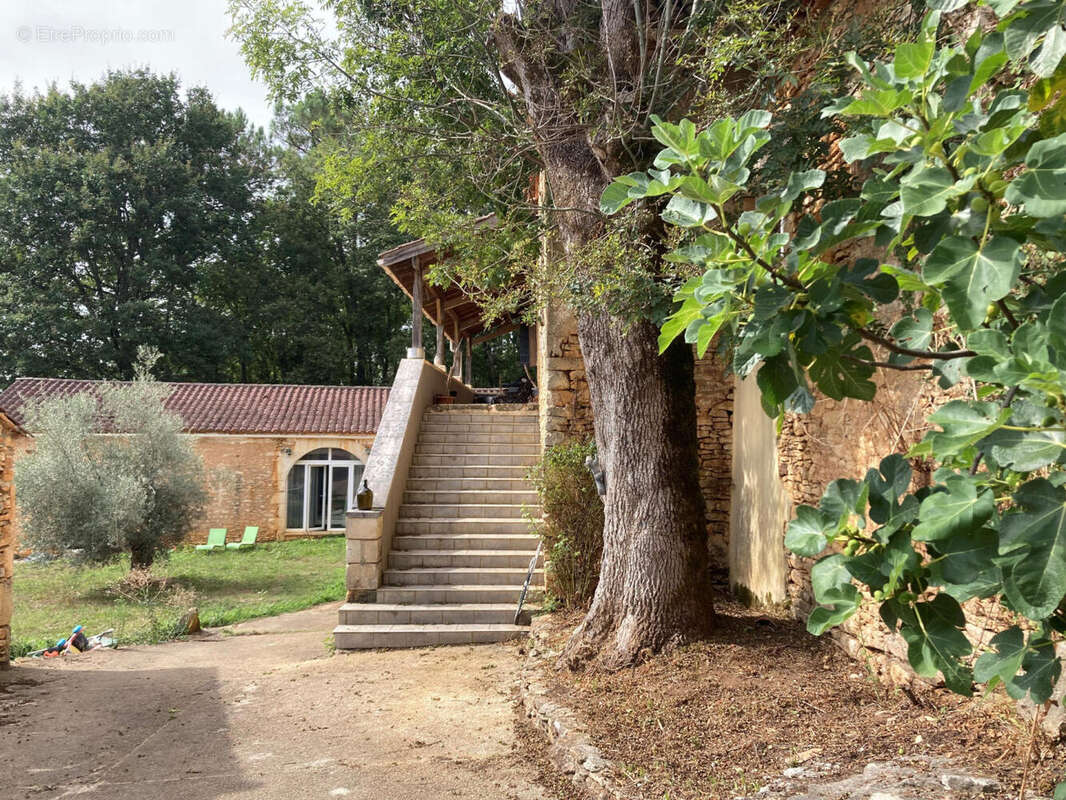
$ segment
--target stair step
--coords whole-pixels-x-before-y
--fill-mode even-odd
[[[509,432],[539,435],[539,425],[535,419],[529,421],[521,420],[485,420],[477,419],[462,421],[448,419],[444,421],[431,417],[423,420],[419,429],[420,433],[443,433],[447,434],[464,433],[505,433]]]
[[[408,624],[425,625],[458,624],[513,624],[517,603],[472,603],[445,605],[437,604],[408,605],[375,603],[345,603],[339,609],[339,622],[343,625],[383,625]],[[530,615],[537,607],[523,606],[522,621],[528,621]]]
[[[437,414],[451,416],[475,416],[481,418],[490,417],[526,417],[535,419],[537,415],[537,406],[534,402],[527,404],[498,404],[494,405],[478,404],[464,404],[434,405],[426,409],[425,417]]]
[[[496,490],[492,491],[485,489],[455,490],[434,490],[430,491],[410,488],[410,481],[403,497],[403,504],[460,505],[473,505],[477,506],[500,505],[539,506],[539,495],[528,487],[522,490]]]
[[[416,452],[413,458],[413,466],[418,467],[431,466],[458,467],[465,466],[489,467],[493,466],[530,467],[539,460],[539,453],[514,453],[509,451],[488,453],[479,452],[465,453],[452,452],[448,453],[442,452],[429,453],[425,452]]]
[[[522,585],[437,585],[380,586],[376,591],[376,598],[379,603],[388,604],[417,605],[440,604],[486,604],[508,603],[516,605],[522,590]],[[530,585],[527,595],[527,602],[538,602],[542,595],[542,587]]]
[[[505,480],[525,480],[529,470],[529,466],[519,465],[505,465],[475,464],[473,465],[412,465],[409,474],[409,479],[419,480],[426,479],[475,479],[492,480],[496,479]]]
[[[530,557],[535,550],[538,542],[538,536],[529,533],[515,534],[471,533],[463,534],[396,535],[392,540],[392,553],[411,550],[435,551],[460,550],[488,550],[492,551],[509,550],[520,551]]]
[[[539,506],[519,503],[501,504],[482,504],[468,503],[436,504],[403,503],[400,507],[398,520],[403,521],[426,517],[459,519],[464,518],[493,518],[509,520],[523,520],[526,510],[535,517],[540,517]]]
[[[340,650],[382,648],[408,648],[440,645],[489,643],[509,640],[528,634],[528,627],[508,624],[453,624],[449,625],[338,625],[333,631],[335,647]]]
[[[407,494],[436,492],[461,493],[471,493],[475,492],[493,494],[505,492],[513,492],[536,495],[529,481],[522,477],[456,477],[452,478],[434,477],[412,477],[407,480]]]
[[[419,567],[407,569],[388,569],[384,571],[383,583],[388,586],[471,585],[504,585],[515,584],[521,586],[527,575],[527,565],[517,567]],[[534,570],[532,583],[541,585],[543,581],[543,570]]]
[[[422,517],[397,520],[396,535],[421,535],[434,534],[438,535],[459,534],[531,534],[529,521],[518,518],[444,518]]]
[[[416,447],[415,456],[440,455],[467,455],[488,456],[500,453],[516,456],[538,456],[540,451],[538,444],[534,442],[524,443],[496,442],[470,442],[466,441],[446,442],[425,442],[420,439]]]
[[[389,556],[389,567],[398,570],[405,570],[417,568],[488,568],[493,567],[527,569],[535,550],[442,549],[428,550],[393,550]]]
[[[516,432],[512,431],[498,432],[440,432],[429,430],[419,431],[418,444],[422,446],[437,444],[464,445],[478,444],[485,445],[508,445],[534,447],[539,447],[539,432]]]

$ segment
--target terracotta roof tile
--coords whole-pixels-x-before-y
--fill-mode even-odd
[[[387,387],[185,383],[168,383],[171,391],[165,406],[182,417],[186,431],[192,433],[333,434],[375,433],[390,391]],[[19,378],[0,394],[0,409],[17,424],[26,426],[22,411],[27,401],[96,391],[102,381],[35,378]]]

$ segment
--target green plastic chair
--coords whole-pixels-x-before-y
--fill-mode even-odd
[[[226,541],[227,529],[223,528],[215,528],[209,530],[206,544],[196,545],[195,549],[199,551],[205,551],[224,550],[226,546]]]
[[[239,542],[228,543],[225,545],[227,549],[238,550],[253,548],[256,544],[256,540],[259,528],[256,526],[246,526],[242,538]]]

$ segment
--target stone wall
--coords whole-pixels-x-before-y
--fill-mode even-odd
[[[812,414],[786,416],[778,441],[780,478],[792,505],[816,505],[828,483],[837,478],[861,479],[869,467],[876,467],[882,457],[893,452],[904,453],[921,439],[927,428],[925,419],[934,409],[967,388],[962,385],[946,393],[923,373],[881,371],[874,377],[878,387],[876,399],[870,403],[849,399],[837,402],[820,396]],[[879,618],[876,605],[869,604],[832,633],[834,640],[852,656],[864,662],[871,671],[895,683],[908,682],[915,677],[906,662],[906,645],[899,636],[889,632]],[[805,620],[814,604],[810,586],[810,568],[814,561],[788,553],[788,594],[794,616]],[[912,459],[912,491],[931,482],[931,463]],[[975,641],[986,641],[990,635],[976,627],[971,633]],[[987,618],[991,627],[996,623],[976,608],[978,618]]]
[[[726,374],[725,367],[714,354],[712,347],[702,359],[697,359],[694,373],[697,411],[697,431],[700,465],[700,484],[705,503],[707,518],[708,545],[714,565],[725,568],[729,546],[732,474],[734,376]]]
[[[591,438],[594,434],[593,417],[588,386],[585,376],[584,363],[578,338],[576,321],[572,314],[564,308],[556,306],[543,310],[538,328],[538,398],[542,446],[549,447],[573,439]]]
[[[204,542],[209,528],[223,527],[228,529],[230,540],[238,540],[247,525],[259,525],[259,539],[268,541],[292,537],[292,532],[285,534],[285,505],[288,474],[293,464],[313,450],[326,447],[346,449],[364,463],[374,437],[295,437],[243,437],[239,435],[196,435],[195,446],[204,461],[209,498],[199,522],[187,539],[190,544]]]
[[[245,526],[259,526],[259,541],[269,541],[310,535],[300,531],[285,531],[287,478],[291,466],[312,450],[327,447],[342,448],[365,464],[374,439],[372,435],[346,436],[247,436],[224,434],[192,434],[194,446],[204,461],[208,497],[202,514],[184,541],[189,544],[205,543],[209,528],[227,528],[229,541],[239,541]],[[15,435],[12,440],[14,457],[32,448],[33,439],[24,435]],[[13,516],[11,523],[12,538],[17,538]],[[0,445],[0,463],[4,451]],[[4,481],[0,477],[0,495]]]
[[[0,669],[6,668],[9,663],[10,647],[10,625],[13,605],[12,590],[13,560],[15,543],[13,466],[14,462],[16,430],[14,426],[6,416],[0,413]]]

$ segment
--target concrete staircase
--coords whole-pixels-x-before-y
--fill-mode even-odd
[[[534,406],[455,405],[430,407],[424,415],[382,585],[377,591],[376,603],[347,603],[340,608],[340,625],[333,631],[337,649],[385,648],[492,642],[518,637],[528,631],[528,610],[517,625],[513,624],[519,595],[538,542],[523,514],[524,508],[539,518],[538,496],[524,476],[539,457],[539,434]],[[538,563],[527,599],[527,607],[540,599],[544,576]]]

